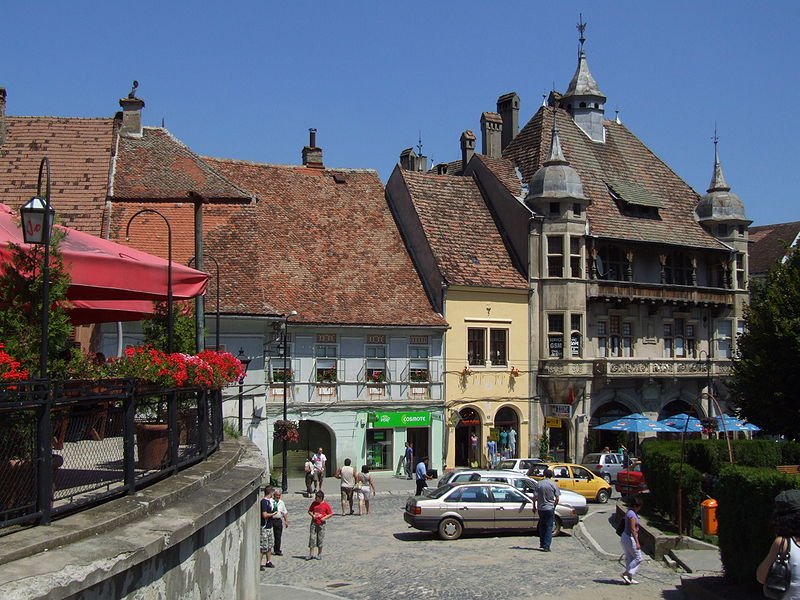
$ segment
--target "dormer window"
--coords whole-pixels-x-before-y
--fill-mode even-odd
[[[659,198],[638,184],[620,180],[613,180],[605,182],[608,188],[609,194],[618,206],[621,212],[628,216],[645,218],[658,219],[659,217],[658,209],[664,207],[664,202]]]

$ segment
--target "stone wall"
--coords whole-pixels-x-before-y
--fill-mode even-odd
[[[51,526],[41,526],[7,535],[0,540],[0,598],[70,598],[95,599],[124,598],[217,599],[257,597],[259,525],[258,502],[263,473],[263,457],[253,444],[244,440],[223,443],[220,449],[206,461],[132,495],[54,522]]]

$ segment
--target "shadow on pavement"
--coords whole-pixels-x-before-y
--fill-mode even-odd
[[[394,538],[400,541],[415,541],[432,538],[436,539],[436,535],[432,532],[422,531],[415,531],[411,532],[405,532],[392,534]]]

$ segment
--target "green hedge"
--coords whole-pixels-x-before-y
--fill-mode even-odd
[[[649,489],[648,504],[661,513],[667,515],[674,520],[677,516],[677,492],[679,481],[681,485],[684,515],[683,522],[688,525],[696,518],[703,495],[702,490],[702,473],[686,462],[681,467],[680,454],[681,450],[680,442],[670,442],[642,445],[643,470]]]
[[[781,452],[781,460],[780,464],[785,465],[800,465],[800,443],[794,442],[784,442],[776,444]]]
[[[715,498],[719,505],[717,515],[719,527],[718,540],[725,578],[738,584],[756,587],[755,576],[756,568],[767,552],[774,537],[771,522],[774,498],[780,491],[797,488],[800,482],[797,476],[784,474],[772,469],[728,465],[721,470],[715,491]]]

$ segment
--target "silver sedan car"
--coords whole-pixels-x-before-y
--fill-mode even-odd
[[[404,512],[404,520],[412,527],[420,530],[437,532],[443,540],[456,540],[465,532],[538,531],[538,516],[532,509],[532,500],[509,484],[497,482],[466,482],[457,484],[447,484],[436,489],[428,496],[419,496],[408,499]],[[553,532],[555,536],[564,528],[572,528],[578,521],[578,515],[573,507],[558,505],[554,521]]]

